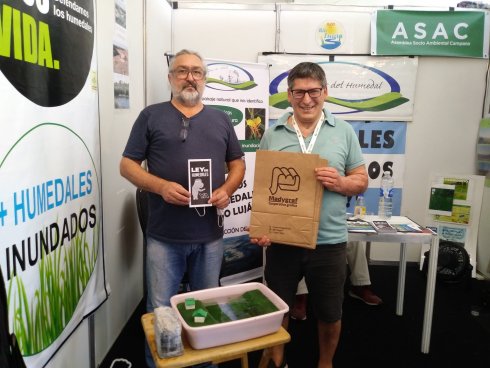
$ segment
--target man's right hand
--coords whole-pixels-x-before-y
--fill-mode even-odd
[[[184,206],[189,204],[190,198],[190,194],[183,186],[178,183],[169,181],[165,181],[161,188],[160,194],[166,202],[171,204]]]
[[[263,235],[263,236],[259,238],[257,237],[250,237],[250,241],[252,244],[256,244],[262,247],[267,247],[271,245],[271,240],[265,235]],[[248,226],[246,230],[248,231]]]

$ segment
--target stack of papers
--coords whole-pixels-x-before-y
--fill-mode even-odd
[[[375,220],[372,222],[373,226],[378,233],[396,233],[397,231],[395,228],[390,225],[387,221],[383,220]]]
[[[397,232],[407,233],[408,232],[414,232],[418,233],[423,231],[416,225],[414,224],[391,224],[392,227],[395,228]]]
[[[347,218],[347,228],[348,232],[357,233],[378,233],[382,234],[389,233],[420,233],[425,232],[423,228],[415,222],[405,223],[390,223],[385,220],[381,220],[377,219],[370,221],[357,217],[352,216]]]
[[[365,233],[376,233],[376,229],[368,222],[361,219],[355,218],[349,218],[347,221],[347,226],[348,232]]]

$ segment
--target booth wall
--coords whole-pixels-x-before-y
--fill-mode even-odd
[[[170,52],[171,48],[171,37],[172,27],[171,23],[172,11],[170,7],[165,1],[157,0],[146,0],[146,22],[145,26],[146,30],[146,85],[145,91],[146,95],[146,103],[147,105],[156,103],[170,99],[170,89],[168,79],[168,70],[166,54]]]
[[[205,9],[179,9],[173,10],[173,51],[176,52],[184,48],[198,51],[206,58],[256,62],[258,51],[275,51],[276,13],[272,11],[240,9],[235,10]]]
[[[108,299],[95,314],[95,354],[97,363],[101,362],[138,304],[142,297],[142,238],[137,219],[134,196],[135,190],[132,185],[119,175],[119,163],[132,123],[144,105],[143,62],[143,2],[126,2],[127,41],[129,65],[129,109],[114,109],[114,93],[112,48],[115,30],[114,2],[97,1],[97,17],[98,73],[99,93],[103,196],[103,225],[106,280],[110,288],[110,294]]]
[[[136,188],[119,174],[119,162],[133,124],[142,109],[149,103],[155,102],[155,95],[167,93],[166,69],[161,68],[166,65],[164,52],[170,48],[171,7],[167,2],[158,0],[126,1],[127,36],[129,59],[130,109],[114,109],[113,85],[112,40],[114,29],[114,2],[98,1],[99,82],[102,158],[104,221],[104,235],[106,275],[111,289],[111,294],[108,300],[95,315],[95,334],[96,364],[100,364],[143,297],[143,244],[142,233],[137,216],[135,196]]]
[[[480,220],[480,229],[478,238],[478,242],[479,246],[477,254],[477,260],[479,267],[479,271],[483,274],[485,278],[490,279],[490,226],[488,226],[489,219],[490,215],[490,187],[485,187],[484,189],[482,207],[481,212],[482,214]]]
[[[436,57],[419,57],[415,96],[413,121],[408,123],[406,142],[406,163],[401,213],[422,224],[425,223],[430,173],[435,172],[451,174],[476,174],[475,161],[475,147],[483,105],[488,59],[476,59]],[[315,30],[322,21],[330,20],[339,21],[345,26],[344,42],[348,45],[335,52],[339,54],[355,54],[370,55],[370,15],[374,7],[358,7],[354,9],[316,5],[285,5],[280,7],[278,21],[274,10],[197,9],[180,7],[173,11],[173,51],[188,48],[198,50],[205,58],[256,62],[258,54],[262,52],[308,53],[325,54],[325,50],[314,42]],[[379,261],[396,261],[399,257],[399,247],[392,244],[376,244],[372,247],[371,259]],[[419,261],[420,246],[408,247],[408,261]]]

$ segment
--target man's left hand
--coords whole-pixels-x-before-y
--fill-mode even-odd
[[[229,205],[230,201],[230,199],[227,192],[223,189],[219,188],[214,191],[213,192],[211,198],[208,202],[208,203],[213,205],[220,209],[224,209],[225,208]]]
[[[341,192],[342,184],[342,180],[343,178],[334,167],[321,167],[315,169],[317,179],[321,182],[324,187],[331,191],[336,192]]]

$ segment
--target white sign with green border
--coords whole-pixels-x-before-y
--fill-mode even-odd
[[[423,11],[401,10],[378,10],[373,13],[371,24],[371,55],[406,55],[429,56],[468,57],[475,58],[488,58],[489,52],[489,42],[488,11]]]

